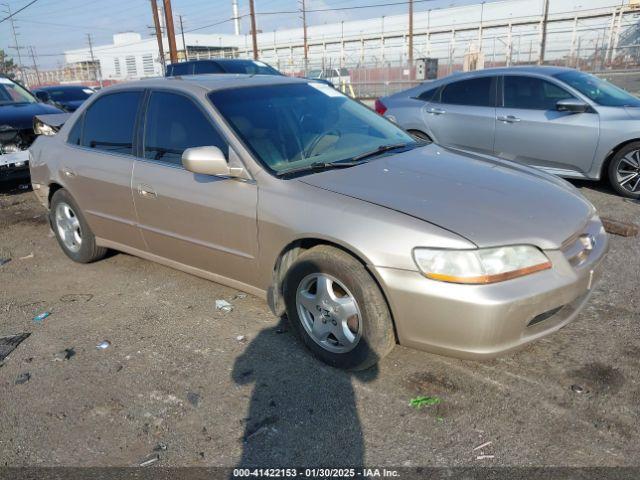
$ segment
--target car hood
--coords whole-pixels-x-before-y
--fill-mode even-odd
[[[25,129],[32,128],[33,124],[33,119],[35,115],[58,113],[64,113],[60,110],[52,106],[41,103],[34,103],[30,104],[26,103],[19,103],[15,104],[0,105],[0,125],[8,125],[20,129]]]
[[[398,211],[436,225],[464,237],[480,247],[516,244],[532,244],[544,249],[557,249],[568,238],[583,228],[595,211],[592,205],[567,182],[526,166],[492,157],[475,155],[435,145],[430,145],[398,154],[382,157],[355,167],[325,171],[298,178],[306,184]]]

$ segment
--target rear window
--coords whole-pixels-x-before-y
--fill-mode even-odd
[[[194,64],[194,74],[206,74],[221,73],[225,72],[214,62],[209,62],[205,61],[203,62],[199,62]]]
[[[192,65],[194,64],[188,63],[180,63],[176,64],[169,65],[167,73],[169,76],[173,76],[190,75],[192,71]]]
[[[122,92],[106,95],[96,100],[86,111],[82,136],[82,145],[89,148],[113,153],[126,154],[133,154],[133,132],[139,103],[143,92]]]
[[[281,75],[279,72],[270,66],[262,62],[250,60],[233,60],[225,61],[221,60],[219,63],[226,73],[239,74],[244,74],[277,75]]]

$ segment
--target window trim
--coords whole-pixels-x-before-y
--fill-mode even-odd
[[[84,150],[89,152],[124,157],[131,157],[135,158],[135,154],[137,151],[137,132],[139,128],[138,121],[140,111],[143,104],[145,93],[145,89],[139,88],[132,88],[130,89],[124,89],[97,95],[90,97],[90,102],[84,109],[69,131],[65,140],[65,144],[70,147]],[[87,147],[83,145],[86,113],[91,109],[96,102],[105,97],[122,93],[133,93],[142,93],[137,107],[137,111],[134,122],[132,140],[132,153],[128,154],[113,152]],[[80,140],[80,145],[75,145],[68,142],[69,135],[78,121],[82,121]]]
[[[516,77],[533,78],[544,82],[545,81],[559,88],[568,94],[573,98],[577,100],[583,100],[582,98],[578,97],[572,92],[567,89],[564,85],[559,82],[555,81],[551,78],[537,75],[529,75],[518,73],[512,74],[502,74],[500,77],[500,85],[498,107],[503,108],[519,110],[536,111],[540,112],[553,111],[558,111],[554,109],[529,108],[523,107],[509,107],[505,106],[505,77]],[[585,113],[591,113],[589,109]]]
[[[228,164],[230,159],[230,151],[232,148],[231,143],[227,137],[217,126],[215,121],[207,111],[202,106],[198,98],[185,92],[168,88],[156,87],[146,89],[142,107],[136,121],[139,130],[138,134],[137,143],[138,147],[135,152],[135,160],[143,162],[187,171],[180,161],[180,164],[159,160],[155,160],[144,157],[144,153],[146,133],[146,127],[147,113],[151,97],[154,92],[159,92],[172,94],[181,96],[192,102],[201,112],[210,125],[214,130],[226,144],[227,149],[223,153]]]

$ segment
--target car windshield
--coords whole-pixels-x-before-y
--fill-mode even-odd
[[[6,78],[0,77],[0,105],[20,103],[37,103],[38,100],[28,91],[19,85]]]
[[[572,87],[593,101],[600,105],[613,107],[626,106],[640,107],[640,99],[602,79],[592,75],[577,71],[570,71],[554,75],[555,77]]]
[[[233,74],[249,74],[272,75],[281,75],[280,72],[268,65],[262,62],[250,60],[234,60],[232,61],[219,61],[220,66],[224,69],[225,72]]]
[[[318,83],[298,83],[292,84],[227,89],[210,92],[209,98],[238,135],[268,169],[277,174],[319,165],[329,165],[335,162],[345,162],[378,150],[383,151],[390,146],[415,146],[419,144],[402,130],[363,105],[349,98],[326,85]]]
[[[53,90],[55,89],[46,90],[52,100],[57,101],[67,101],[86,100],[90,95],[94,93],[92,89],[86,88],[74,88],[72,89],[67,89]]]

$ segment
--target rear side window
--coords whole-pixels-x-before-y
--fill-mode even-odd
[[[86,147],[113,153],[126,154],[132,154],[134,129],[139,102],[142,96],[142,92],[122,92],[103,96],[95,101],[87,110],[84,116],[84,125],[81,144]]]
[[[228,150],[226,143],[205,115],[192,100],[182,95],[165,92],[153,92],[149,100],[145,123],[144,148],[144,155],[146,159],[177,165],[181,165],[182,154],[186,148],[204,146],[218,146],[226,155]]]
[[[221,73],[225,73],[216,63],[212,62],[200,62],[194,64],[194,74],[204,74]]]
[[[192,74],[192,70],[193,64],[191,63],[179,63],[170,65],[170,71],[169,76],[175,76],[188,75]]]
[[[541,78],[521,76],[504,76],[504,108],[513,108],[539,110],[555,110],[557,101],[564,99],[575,98],[569,92],[558,86]]]
[[[438,87],[430,89],[429,89],[419,94],[417,98],[424,101],[431,101],[433,100],[435,95],[438,90]]]
[[[494,106],[493,84],[492,77],[481,77],[472,79],[454,82],[444,86],[441,96],[441,102],[448,104],[472,106]]]

